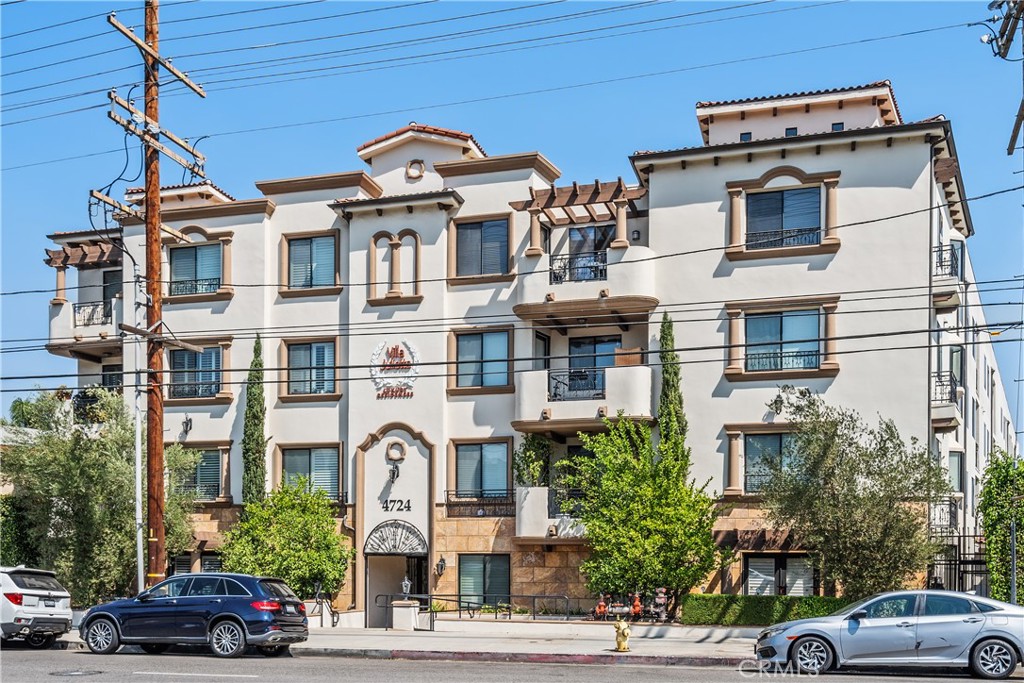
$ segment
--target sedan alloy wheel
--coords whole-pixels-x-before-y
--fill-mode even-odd
[[[801,639],[796,643],[793,660],[799,672],[807,674],[816,674],[824,672],[832,667],[832,654],[828,644],[819,638],[813,637],[807,637]]]
[[[976,647],[971,658],[971,668],[977,676],[988,679],[1002,679],[1008,677],[1014,670],[1016,663],[1016,655],[1011,646],[1000,640],[985,640]]]

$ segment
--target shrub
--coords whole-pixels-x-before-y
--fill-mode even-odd
[[[680,606],[677,618],[680,623],[690,625],[759,626],[786,621],[827,615],[849,604],[850,600],[841,598],[812,596],[801,597],[781,596],[761,596],[706,594],[688,594],[680,598]]]

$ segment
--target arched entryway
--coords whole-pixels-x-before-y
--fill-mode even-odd
[[[366,626],[372,628],[388,627],[388,608],[377,604],[377,596],[401,593],[403,582],[407,577],[411,585],[410,593],[421,594],[428,592],[428,570],[427,566],[428,546],[423,534],[412,524],[403,520],[391,519],[378,525],[368,534],[363,550],[365,560],[366,610]]]

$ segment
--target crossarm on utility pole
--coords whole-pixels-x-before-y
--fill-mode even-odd
[[[94,199],[111,207],[120,212],[133,217],[140,221],[145,222],[145,214],[127,205],[97,191],[92,190],[89,195]],[[181,232],[162,223],[159,230],[173,237],[181,242],[189,242],[188,238]]]
[[[114,13],[111,13],[107,18],[108,22],[117,30],[124,35],[130,40],[145,54],[157,62],[179,80],[201,97],[207,97],[202,87],[192,82],[185,73],[182,72],[172,65],[170,61],[162,57],[157,51],[136,35],[133,31],[116,20]]]
[[[157,123],[148,119],[143,112],[131,105],[131,103],[117,95],[115,90],[111,90],[108,94],[108,98],[113,105],[120,106],[132,116],[133,121],[140,122],[147,126],[157,126],[159,127]],[[206,157],[195,149],[194,145],[190,144],[187,140],[181,138],[172,132],[166,129],[160,128],[160,134],[194,157],[199,165],[203,165],[206,161]]]
[[[152,146],[195,175],[205,178],[206,176],[202,167],[185,159],[158,141],[156,137],[148,131],[135,125],[134,122],[128,120],[110,110],[107,114],[110,119],[124,128],[127,132],[140,138],[146,144]]]

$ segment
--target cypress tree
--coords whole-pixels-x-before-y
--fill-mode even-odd
[[[243,429],[242,448],[243,467],[242,482],[242,496],[244,505],[264,500],[266,489],[266,456],[265,420],[266,414],[263,380],[263,364],[261,339],[257,333],[253,351],[253,357],[247,378],[245,391],[246,401]]]
[[[659,337],[660,348],[659,355],[661,366],[662,379],[658,415],[659,433],[663,442],[677,438],[684,442],[688,427],[684,411],[680,383],[680,371],[678,354],[674,350],[675,346],[673,321],[667,312],[663,314]]]

